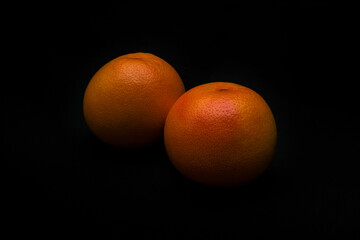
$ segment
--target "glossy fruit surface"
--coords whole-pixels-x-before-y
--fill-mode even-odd
[[[179,98],[173,106],[167,116],[164,133],[164,139],[167,153],[174,166],[185,176],[192,180],[205,184],[217,186],[227,186],[236,185],[248,182],[260,176],[268,166],[274,154],[277,138],[276,125],[272,112],[263,98],[253,90],[237,84],[224,82],[215,82],[198,86],[188,91]]]
[[[152,54],[146,53],[134,53],[121,56],[109,62],[98,70],[89,83],[86,89],[83,101],[83,111],[86,122],[91,131],[100,139],[108,144],[120,147],[128,147],[133,148],[146,146],[152,143],[161,137],[163,133],[163,129],[166,117],[169,110],[173,104],[184,92],[184,86],[180,77],[174,68],[164,60]]]

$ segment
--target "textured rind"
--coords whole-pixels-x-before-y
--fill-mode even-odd
[[[121,147],[137,147],[145,146],[152,143],[162,135],[164,123],[168,112],[172,105],[184,92],[184,86],[178,74],[168,63],[152,54],[144,53],[136,53],[121,56],[109,62],[97,71],[89,83],[85,92],[83,104],[84,116],[87,124],[92,132],[100,139],[109,144]]]
[[[276,126],[271,110],[262,97],[251,89],[232,83],[219,82],[206,84],[196,87],[187,92],[178,99],[171,109],[167,117],[164,132],[165,144],[168,155],[173,164],[182,174],[195,181],[206,184],[224,186],[241,184],[252,180],[259,176],[268,166],[274,153],[276,142]]]

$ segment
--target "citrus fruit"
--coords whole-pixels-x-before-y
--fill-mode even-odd
[[[83,111],[86,123],[92,132],[101,140],[111,145],[122,147],[126,147],[133,148],[146,146],[154,142],[162,136],[166,117],[169,110],[178,97],[184,93],[184,86],[180,77],[174,68],[164,60],[152,54],[146,53],[134,53],[121,56],[110,61],[99,69],[92,78],[87,87],[84,95],[83,104]]]
[[[177,100],[169,112],[165,123],[164,138],[165,147],[170,160],[178,171],[190,179],[203,184],[217,186],[231,186],[246,183],[257,178],[266,170],[274,154],[277,138],[276,124],[272,112],[263,98],[254,91],[248,88],[234,83],[220,82],[214,82],[198,86],[188,91]]]

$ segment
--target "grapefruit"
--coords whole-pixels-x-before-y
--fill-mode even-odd
[[[146,53],[134,53],[121,56],[109,62],[100,68],[92,78],[87,87],[84,95],[83,104],[83,111],[86,123],[90,129],[98,138],[104,142],[117,147],[134,148],[147,146],[162,137],[165,120],[168,112],[173,104],[184,92],[184,86],[180,77],[174,68],[164,60],[152,54]]]
[[[255,179],[261,175],[269,165],[274,154],[277,138],[276,124],[271,110],[263,98],[254,91],[248,88],[234,83],[220,82],[214,82],[195,87],[183,94],[174,104],[168,114],[165,125],[164,134],[164,142],[169,158],[177,170],[191,180],[208,185],[219,186],[232,186],[246,183]]]

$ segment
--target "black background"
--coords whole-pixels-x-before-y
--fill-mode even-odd
[[[290,239],[332,236],[348,239],[359,238],[359,206],[360,198],[358,161],[359,115],[356,103],[356,75],[350,74],[356,65],[351,60],[355,55],[352,43],[355,30],[352,25],[353,13],[324,1],[273,2],[246,4],[209,3],[197,5],[178,3],[160,4],[118,1],[110,4],[89,3],[85,5],[61,4],[23,6],[23,10],[13,12],[17,35],[15,60],[10,62],[16,69],[10,73],[9,81],[4,81],[1,98],[2,105],[1,130],[2,159],[6,159],[3,190],[5,229],[14,236],[67,237],[114,237],[148,239],[226,239],[284,237]],[[232,188],[212,188],[190,182],[178,173],[167,158],[162,140],[149,148],[135,151],[113,148],[101,142],[89,132],[82,115],[82,100],[85,88],[92,76],[103,64],[123,54],[140,51],[153,53],[167,61],[176,69],[183,80],[187,90],[200,84],[215,81],[226,81],[238,83],[253,89],[263,96],[273,111],[278,127],[278,145],[276,155],[270,167],[263,176],[248,185]]]

